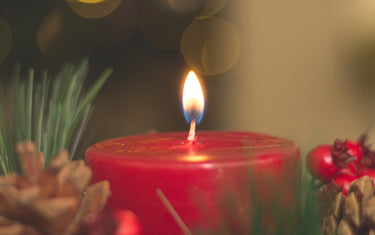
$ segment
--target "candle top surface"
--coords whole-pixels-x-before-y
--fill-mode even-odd
[[[211,162],[232,161],[238,158],[242,160],[244,156],[251,157],[257,157],[270,153],[295,156],[295,153],[299,151],[298,147],[293,141],[259,133],[243,132],[197,131],[197,141],[191,142],[187,140],[187,132],[176,132],[149,134],[116,138],[97,143],[90,147],[86,152],[86,156],[96,156],[112,158],[127,158],[135,160],[148,161],[148,160],[200,162]]]

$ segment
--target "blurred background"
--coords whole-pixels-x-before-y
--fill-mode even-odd
[[[198,130],[229,130],[261,132],[291,139],[301,146],[303,153],[318,143],[332,143],[336,137],[357,138],[367,127],[375,116],[375,2],[371,0],[344,1],[282,1],[240,0],[236,1],[216,0],[23,0],[3,0],[0,4],[0,77],[3,82],[8,83],[15,64],[20,63],[25,70],[31,66],[41,73],[45,69],[54,75],[63,63],[77,61],[86,56],[90,59],[90,70],[87,85],[92,84],[103,69],[111,65],[115,70],[94,102],[95,110],[88,129],[91,143],[114,137],[145,133],[151,131],[187,131],[188,127],[183,116],[181,106],[181,86],[190,68],[196,71],[205,87],[206,111]]]

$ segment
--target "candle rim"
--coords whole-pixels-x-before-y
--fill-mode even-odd
[[[243,132],[203,131],[198,131],[197,136],[198,134],[198,152],[193,151],[192,156],[201,155],[207,155],[206,161],[188,162],[192,164],[208,162],[218,162],[243,161],[244,156],[253,159],[252,152],[256,158],[261,157],[261,154],[265,155],[280,154],[293,156],[300,149],[293,141],[286,139],[264,134],[253,132]],[[180,140],[172,138],[177,136],[181,137],[181,145],[186,144],[186,132],[167,132],[165,133],[158,133],[120,137],[103,141],[95,144],[88,148],[86,152],[86,158],[91,155],[100,156],[107,158],[126,158],[132,161],[149,161],[172,162],[177,162],[181,161],[181,158],[187,158],[189,155],[188,151],[182,151],[170,149],[163,149],[162,146],[158,146],[164,151],[158,152],[159,151],[154,152],[150,149],[144,148],[137,152],[129,152],[129,149],[117,152],[105,151],[106,145],[127,143],[131,140],[138,139],[149,139],[153,137],[170,137],[165,140],[174,142]],[[219,147],[211,149],[201,150],[199,148],[199,136],[208,136],[223,135],[232,135],[237,138],[242,135],[248,138],[251,137],[260,137],[280,141],[276,144],[252,146]],[[140,147],[136,145],[135,148]]]

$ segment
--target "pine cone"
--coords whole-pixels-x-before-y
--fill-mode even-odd
[[[342,192],[335,195],[334,199],[330,205],[329,212],[324,218],[322,227],[323,235],[331,235],[335,234],[340,235],[375,235],[375,204],[374,183],[373,179],[367,176],[364,176],[352,182],[349,187],[348,196],[345,197]]]
[[[34,143],[30,142],[25,142],[17,145],[16,149],[23,163],[24,177],[14,173],[7,176],[0,176],[0,234],[17,235],[45,235],[49,234],[60,235],[70,235],[87,234],[87,223],[93,215],[98,215],[103,209],[110,193],[109,183],[104,181],[88,186],[90,180],[92,175],[91,170],[84,164],[83,160],[73,161],[69,161],[68,151],[64,150],[59,153],[46,168],[42,168],[44,159],[42,153],[37,153]]]

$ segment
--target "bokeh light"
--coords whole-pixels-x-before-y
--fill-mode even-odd
[[[0,63],[4,61],[8,54],[10,50],[11,46],[12,38],[11,31],[9,25],[6,20],[0,17]]]
[[[375,85],[375,22],[375,1],[365,0],[357,0],[359,1],[349,2],[344,5],[342,13],[343,17],[340,18],[339,31],[339,36],[337,40],[340,44],[336,43],[340,46],[341,54],[348,64],[348,68],[352,69],[356,79],[365,87],[362,88],[367,89]]]
[[[78,0],[79,2],[91,4],[99,3],[107,0]]]
[[[366,39],[369,37],[374,38],[375,34],[375,13],[374,15],[375,7],[375,2],[366,0],[359,0],[354,3],[346,4],[344,10],[344,17],[343,22],[345,29],[352,33],[352,36],[355,37]]]
[[[238,59],[240,48],[240,42],[239,35],[233,24],[223,19],[212,17],[202,20],[195,20],[186,28],[181,41],[181,52],[187,62],[192,68],[194,70],[203,75],[216,75],[227,71],[234,66]]]
[[[205,4],[206,0],[188,0],[190,1],[182,0],[168,0],[168,2],[170,5],[175,11],[183,13],[184,12],[192,12],[197,11],[203,8],[204,4]]]
[[[62,10],[60,9],[55,9],[43,20],[38,30],[36,40],[37,38],[37,44],[42,54],[46,55],[50,55],[54,49],[54,45],[56,44],[59,37],[62,33],[63,27],[63,20],[64,14]]]
[[[138,19],[138,15],[137,0],[128,0],[122,2],[115,12],[103,18],[99,19],[89,19],[91,20],[83,19],[81,21],[81,32],[86,42],[91,42],[92,44],[99,45],[109,46],[114,45],[118,45],[122,43],[128,39],[136,31],[137,27]]]
[[[170,5],[176,12],[183,13],[189,13],[194,12],[194,13],[198,19],[201,19],[211,17],[223,8],[226,2],[226,0],[192,0],[188,1],[184,0],[168,0],[168,1]]]
[[[100,18],[105,16],[113,12],[120,4],[122,0],[89,0],[67,0],[68,3],[74,12],[80,16],[86,18],[94,19],[95,18]]]
[[[206,0],[206,2],[203,7],[201,11],[199,16],[196,18],[201,19],[206,18],[212,16],[221,10],[224,6],[226,2],[226,0]]]
[[[191,19],[191,17],[177,13],[171,8],[166,0],[146,0],[144,3],[140,13],[140,30],[143,36],[154,46],[161,49],[178,49],[180,44],[181,37],[186,27],[189,23]]]

